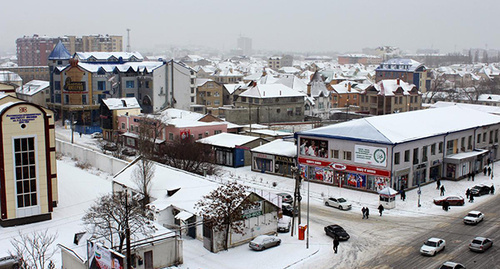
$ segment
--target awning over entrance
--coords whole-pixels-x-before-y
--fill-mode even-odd
[[[195,214],[190,213],[186,211],[182,211],[176,215],[175,216],[176,219],[181,219],[179,220],[185,221],[193,216]]]
[[[487,154],[490,150],[477,149],[476,150],[469,152],[464,152],[450,155],[444,158],[444,162],[449,163],[458,164],[464,161],[465,160],[473,159],[479,156]]]

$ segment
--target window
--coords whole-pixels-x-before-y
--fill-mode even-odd
[[[465,137],[462,137],[461,140],[461,147],[464,152],[465,149]]]
[[[198,135],[198,139],[202,139],[203,137],[201,133],[199,134]]]
[[[174,134],[170,132],[169,133],[169,140],[172,141],[174,140]]]
[[[436,153],[436,144],[432,144],[431,147],[431,155],[435,155]]]
[[[219,106],[220,104],[220,100],[214,100],[214,105]]]
[[[422,162],[424,162],[428,161],[427,154],[428,146],[423,146],[422,151]]]
[[[443,142],[440,142],[438,148],[439,153],[443,153]]]
[[[419,162],[419,152],[418,148],[414,148],[413,153],[413,164],[418,164]]]
[[[149,89],[150,87],[150,81],[145,81],[145,88]]]
[[[497,143],[498,141],[498,130],[499,129],[495,130],[495,137],[494,142]]]
[[[410,151],[408,150],[406,150],[404,154],[404,162],[409,162],[410,158]]]
[[[472,136],[471,134],[468,138],[468,147],[467,147],[470,151],[472,148]]]
[[[351,160],[351,152],[349,151],[345,151],[343,152],[344,156],[344,160]]]
[[[205,133],[205,137],[208,137],[209,136],[209,132],[207,130]]]
[[[97,84],[98,91],[105,91],[106,89],[106,82],[104,81],[98,81]]]
[[[17,206],[19,208],[28,207],[37,205],[37,180],[36,176],[35,143],[34,137],[24,138],[14,139],[14,147],[15,168],[16,184]]]
[[[246,102],[246,97],[241,97],[241,101],[244,102]]]
[[[489,134],[489,143],[492,144],[493,144],[493,130],[491,130]]]
[[[196,83],[194,81],[196,80],[193,78],[191,78],[190,81],[191,85],[192,84]]]
[[[130,89],[131,88],[135,88],[135,81],[126,81],[126,88]]]
[[[220,130],[215,130],[214,132],[215,136],[217,134],[219,134],[223,132]]]
[[[82,95],[82,104],[85,105],[87,104],[87,95]]]
[[[400,152],[396,152],[394,156],[394,164],[396,165],[400,164]]]
[[[339,157],[339,150],[332,150],[332,157],[336,159],[340,158]]]
[[[61,85],[60,81],[55,81],[54,84],[54,89],[57,90],[61,90]]]
[[[477,142],[480,143],[481,139],[481,134],[478,134],[477,137]]]
[[[195,88],[193,87],[191,87],[191,93],[194,94],[195,90]]]
[[[121,129],[123,129],[124,131],[125,127],[125,123],[121,123]]]
[[[220,93],[219,92],[215,92],[214,95],[214,97],[219,97],[220,95]]]
[[[191,97],[191,102],[194,103],[194,97]]]
[[[134,93],[128,93],[127,92],[126,97],[135,97]]]
[[[447,148],[446,155],[449,155],[454,153],[454,141],[456,140],[449,140],[451,141],[447,141],[447,146],[446,146]]]
[[[486,140],[487,132],[484,132],[483,137],[483,138],[482,142],[486,142]]]
[[[69,95],[64,95],[65,99],[65,104],[69,104]]]

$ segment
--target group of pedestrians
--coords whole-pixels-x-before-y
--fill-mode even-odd
[[[363,214],[363,219],[366,219],[364,218],[368,219],[369,217],[369,208],[367,207],[363,207],[361,210]]]
[[[488,165],[489,166],[484,166],[483,169],[483,174],[484,176],[488,175],[486,176],[491,176],[491,174],[492,170],[490,166]]]

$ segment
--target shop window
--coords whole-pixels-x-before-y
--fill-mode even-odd
[[[400,163],[400,152],[396,152],[394,156],[394,163],[395,165],[399,165]]]
[[[404,162],[409,162],[410,160],[410,151],[408,150],[406,150],[404,154]]]
[[[349,151],[345,151],[343,152],[344,156],[343,155],[344,159],[345,160],[351,160],[351,152]]]

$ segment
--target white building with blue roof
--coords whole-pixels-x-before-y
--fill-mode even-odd
[[[302,177],[309,180],[337,186],[372,191],[377,191],[389,186],[398,190],[405,188],[412,188],[439,178],[457,180],[482,170],[489,160],[498,160],[498,131],[500,127],[500,117],[488,113],[459,106],[407,112],[360,119],[296,133],[298,156],[298,161]]]

